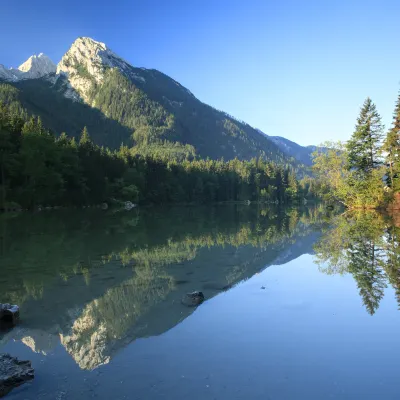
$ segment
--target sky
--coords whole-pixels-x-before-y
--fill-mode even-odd
[[[400,30],[399,26],[400,2],[391,0],[335,0],[183,0],[116,0],[110,1],[86,0],[62,2],[51,0],[21,0],[17,2],[0,0],[0,63],[8,67],[16,67],[33,54],[44,53],[57,63],[78,36],[88,36],[105,43],[116,53],[135,66],[158,69],[184,85],[202,101],[245,121],[269,135],[282,136],[304,145],[319,144],[327,140],[347,140],[353,132],[359,110],[368,95],[376,104],[386,126],[390,126],[395,102],[400,85]]]

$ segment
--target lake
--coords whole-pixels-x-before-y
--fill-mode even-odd
[[[240,205],[210,207],[140,208],[131,211],[73,210],[44,211],[36,214],[2,215],[0,222],[0,302],[18,304],[21,308],[21,322],[12,329],[3,329],[0,334],[0,351],[32,361],[36,378],[6,395],[10,399],[200,399],[398,399],[400,395],[398,384],[400,351],[399,341],[400,265],[400,229],[386,217],[372,213],[344,214],[328,211],[322,206],[282,209]],[[181,303],[183,295],[196,290],[204,292],[205,300],[199,307],[187,307]]]

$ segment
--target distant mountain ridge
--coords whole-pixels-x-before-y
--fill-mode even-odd
[[[134,67],[117,55],[104,44],[89,38],[81,37],[75,41],[56,66],[44,53],[31,57],[17,69],[7,69],[0,64],[0,78],[4,83],[0,92],[0,101],[18,103],[29,112],[41,117],[45,125],[58,134],[65,130],[69,135],[78,136],[83,126],[87,126],[92,137],[97,144],[115,148],[121,144],[134,145],[141,151],[147,151],[165,141],[192,146],[200,157],[217,159],[222,157],[227,160],[236,158],[245,159],[260,157],[283,164],[292,164],[307,163],[307,159],[300,151],[296,157],[290,152],[275,138],[264,135],[246,123],[238,120],[201,102],[190,91],[168,76],[156,70]],[[10,100],[8,85],[14,86],[17,90]]]
[[[309,166],[312,165],[312,159],[311,157],[312,153],[318,149],[318,147],[312,145],[306,146],[302,146],[288,139],[278,136],[270,136],[270,138],[282,151],[291,156],[295,158],[305,165]]]
[[[302,146],[297,143],[283,137],[279,136],[270,136],[258,129],[260,133],[266,136],[276,144],[281,150],[283,152],[287,155],[294,158],[306,166],[312,166],[312,153],[321,148],[318,146],[312,145],[306,146]]]

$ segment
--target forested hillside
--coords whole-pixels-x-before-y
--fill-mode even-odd
[[[242,122],[201,102],[188,90],[171,78],[156,70],[133,67],[114,53],[104,44],[88,38],[78,38],[56,66],[45,56],[31,58],[25,63],[28,67],[18,72],[4,69],[0,83],[0,126],[1,208],[33,208],[43,205],[82,205],[129,201],[147,204],[238,201],[279,202],[297,201],[313,194],[313,182],[309,179],[298,182],[297,177],[304,173],[304,166],[283,151],[265,135]]]
[[[302,146],[292,141],[282,137],[276,136],[268,136],[287,156],[292,157],[302,164],[306,166],[312,166],[312,153],[320,150],[325,151],[328,149],[320,149],[319,147],[310,145],[308,146]]]
[[[112,148],[117,148],[123,143],[129,144],[132,131],[113,120],[106,117],[98,110],[87,105],[82,102],[71,101],[62,94],[63,88],[63,83],[61,78],[58,82],[55,88],[52,83],[44,79],[32,79],[11,84],[9,83],[0,83],[0,102],[7,105],[13,109],[26,109],[28,114],[39,116],[45,126],[58,136],[63,132],[67,132],[69,136],[79,138],[81,131],[85,125],[91,133],[95,143],[101,145],[107,145]]]
[[[60,77],[55,84],[46,79],[34,79],[11,83],[3,83],[0,87],[0,101],[18,101],[31,114],[40,116],[43,122],[47,126],[57,135],[65,131],[70,135],[78,138],[83,126],[87,126],[91,132],[95,132],[93,139],[96,144],[118,149],[121,144],[143,146],[156,146],[161,139],[191,145],[199,156],[203,158],[209,157],[213,159],[223,158],[228,160],[237,157],[243,160],[261,156],[266,159],[286,164],[295,164],[291,157],[283,154],[274,143],[249,126],[239,122],[219,111],[200,102],[188,93],[184,102],[181,91],[173,92],[173,102],[163,95],[159,100],[156,87],[148,95],[116,70],[109,70],[103,84],[92,89],[91,100],[93,107],[82,102],[73,101],[63,95],[65,82]],[[149,75],[148,82],[152,79],[154,87],[162,80],[171,79],[156,71],[146,71]],[[14,91],[10,87],[14,87],[18,90]],[[158,93],[165,93],[161,89]]]
[[[301,164],[290,155],[283,152],[272,140],[249,125],[236,119],[201,102],[188,90],[173,79],[157,70],[133,67],[108,49],[105,45],[88,38],[78,38],[58,64],[57,73],[45,74],[37,79],[21,79],[14,81],[4,81],[0,88],[0,101],[6,104],[17,102],[31,115],[39,116],[45,125],[57,136],[64,132],[77,139],[84,126],[88,128],[95,144],[117,150],[123,144],[130,147],[136,145],[136,153],[162,152],[173,145],[176,150],[179,146],[183,153],[196,153],[199,158],[249,160],[255,157],[299,169]]]
[[[229,201],[256,201],[284,203],[299,200],[303,196],[310,195],[310,185],[305,181],[301,187],[292,170],[260,158],[247,161],[233,160],[227,161],[194,159],[189,147],[186,153],[179,151],[184,147],[168,142],[159,142],[166,151],[144,154],[137,153],[137,149],[121,146],[117,151],[98,146],[92,142],[88,131],[85,127],[78,142],[64,133],[57,137],[47,130],[40,118],[31,117],[13,98],[16,90],[8,88],[2,92],[8,94],[8,103],[0,103],[0,157],[1,195],[0,208],[32,208],[48,205],[84,205],[99,204],[105,201],[110,202],[129,201],[147,204],[180,203],[194,202],[199,203]]]

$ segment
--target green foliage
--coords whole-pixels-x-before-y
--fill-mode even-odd
[[[170,140],[192,145],[200,157],[206,158],[231,160],[235,158],[246,160],[253,158],[261,158],[295,168],[300,168],[300,166],[283,153],[276,144],[272,142],[269,138],[247,124],[201,102],[191,93],[177,82],[157,70],[131,68],[130,72],[134,75],[142,77],[144,81],[132,79],[132,82],[152,100],[163,106],[174,118],[174,130]]]
[[[80,138],[79,145],[81,147],[85,147],[92,146],[92,141],[91,141],[86,125],[83,130]]]
[[[162,161],[167,162],[171,160],[175,160],[181,162],[184,160],[191,160],[195,159],[196,155],[194,147],[188,144],[184,145],[178,142],[172,142],[164,140],[156,140],[146,145],[142,144],[136,146],[132,148],[132,154],[142,155],[145,158],[151,157],[153,159]]]
[[[387,169],[382,165],[380,157],[382,133],[383,127],[378,113],[372,101],[368,98],[363,105],[358,118],[355,132],[346,145],[342,143],[325,143],[323,150],[317,150],[313,155],[313,170],[316,176],[319,193],[329,201],[339,201],[350,208],[375,208],[382,207],[386,202],[384,178]]]
[[[367,97],[360,111],[355,130],[351,138],[348,142],[346,146],[348,154],[348,169],[355,171],[361,176],[363,174],[367,174],[377,167],[381,164],[380,157],[380,149],[383,136],[383,126],[381,122],[381,118],[377,110],[375,104]]]
[[[43,297],[43,289],[51,287],[60,275],[65,281],[83,276],[90,283],[90,275],[97,273],[96,268],[111,262],[112,274],[122,275],[123,279],[134,277],[137,272],[144,278],[168,276],[168,270],[161,267],[194,259],[202,249],[218,246],[246,246],[253,249],[257,260],[262,253],[271,261],[297,238],[302,238],[314,230],[313,225],[320,224],[325,215],[322,208],[304,209],[286,209],[229,205],[225,206],[155,208],[125,213],[106,212],[92,209],[86,210],[60,210],[56,212],[22,213],[17,216],[6,214],[0,215],[0,230],[3,236],[2,261],[4,266],[17,266],[12,273],[7,274],[7,279],[0,282],[0,288],[4,301],[14,302],[22,306],[29,297],[39,298]],[[246,277],[249,259],[244,257],[245,264],[235,272],[229,252],[229,270],[211,268],[216,275],[220,273],[228,285]],[[135,265],[134,271],[130,268],[115,268],[115,259],[127,266]],[[100,279],[95,282],[108,288],[106,281]],[[266,265],[259,261],[257,271]],[[77,300],[72,296],[71,301]]]
[[[123,143],[132,145],[131,139],[132,129],[123,126],[118,122],[106,117],[102,112],[83,103],[66,98],[63,93],[66,89],[66,80],[61,76],[54,85],[50,82],[42,79],[27,80],[11,84],[0,84],[0,103],[7,106],[8,110],[19,118],[15,121],[25,121],[31,116],[35,115],[40,116],[44,126],[57,135],[65,132],[71,137],[79,138],[83,127],[86,126],[96,144],[116,149]],[[18,131],[20,128],[14,126],[14,130]]]
[[[75,65],[74,63],[74,67],[77,71],[77,74],[81,77],[91,81],[95,84],[94,78],[93,77],[89,72],[86,67],[82,64],[76,63]]]
[[[384,206],[385,202],[384,181],[383,181],[386,170],[385,166],[371,170],[363,179],[360,179],[360,175],[354,171],[350,173],[346,182],[347,188],[347,199],[352,208],[360,208],[375,209]]]
[[[313,154],[313,168],[316,178],[315,185],[318,187],[317,192],[326,200],[330,202],[335,201],[339,201],[350,208],[376,208],[382,205],[385,201],[383,177],[386,171],[384,167],[376,168],[361,176],[357,170],[350,170],[346,167],[348,162],[348,154],[346,146],[339,142],[335,143],[328,142],[323,145],[330,148],[326,151],[318,151]]]
[[[91,104],[101,111],[105,115],[109,118],[118,122],[124,126],[134,130],[134,138],[137,144],[147,144],[167,136],[174,130],[174,117],[169,113],[159,104],[149,99],[143,91],[139,89],[116,69],[109,69],[106,73],[103,84],[99,87],[93,86],[93,90],[91,94]]]
[[[392,191],[396,193],[400,190],[400,92],[396,102],[393,118],[393,123],[391,128],[388,132],[382,150],[386,152],[386,163],[389,167],[389,178],[387,182]]]
[[[29,114],[40,116],[44,125],[57,135],[64,131],[77,139],[83,126],[87,126],[95,144],[117,150],[122,143],[129,146],[135,143],[139,148],[136,152],[144,152],[144,147],[155,144],[158,153],[159,142],[171,141],[171,146],[178,142],[183,146],[189,145],[199,157],[206,158],[231,160],[235,158],[246,160],[253,158],[261,158],[281,164],[286,168],[292,168],[297,172],[303,173],[304,167],[281,151],[270,139],[247,124],[236,119],[201,102],[177,82],[158,71],[127,67],[123,74],[116,69],[105,69],[105,76],[101,83],[95,83],[84,66],[77,66],[78,74],[89,81],[91,88],[86,99],[88,106],[80,101],[72,101],[64,96],[70,89],[64,76],[58,77],[55,83],[44,79],[27,80],[0,86],[0,101],[7,103],[13,102],[13,107],[28,110]]]
[[[113,151],[96,145],[92,140],[87,127],[83,127],[78,144],[64,133],[57,138],[45,129],[39,117],[28,117],[22,108],[17,115],[8,105],[0,103],[0,141],[2,145],[0,155],[2,197],[1,208],[5,208],[7,203],[14,201],[26,209],[40,206],[99,204],[108,200],[140,202],[147,204],[176,203],[202,203],[232,201],[247,201],[288,203],[298,201],[303,194],[293,172],[263,159],[253,159],[249,161],[232,160],[225,162],[221,160],[203,160],[195,158],[194,147],[187,145],[157,140],[148,145],[135,146],[132,150],[125,146]]]
[[[328,149],[325,151],[316,151],[312,154],[313,160],[313,171],[315,175],[319,194],[328,201],[340,201],[346,204],[348,199],[350,196],[350,189],[346,182],[350,174],[350,173],[346,167],[347,163],[347,153],[346,148],[342,142],[326,142],[322,145]]]
[[[399,230],[393,225],[393,221],[386,221],[382,215],[375,212],[353,212],[343,214],[335,218],[332,223],[332,227],[327,230],[321,239],[314,247],[317,262],[323,271],[329,274],[337,273],[342,274],[348,273],[352,274],[357,283],[360,295],[367,310],[371,315],[375,313],[384,294],[384,290],[390,281],[399,296],[400,281],[399,276],[400,266],[399,247],[398,249]],[[399,305],[400,299],[398,295]]]
[[[16,217],[6,213],[0,221],[2,236],[2,264],[7,268],[0,285],[3,301],[19,304],[29,318],[24,322],[27,329],[40,324],[41,330],[60,338],[62,344],[82,369],[93,369],[109,360],[121,345],[140,337],[148,337],[168,330],[194,311],[190,308],[174,307],[166,318],[158,318],[156,324],[146,323],[165,311],[164,301],[176,303],[191,286],[204,287],[208,299],[241,281],[249,278],[275,261],[281,253],[286,259],[297,258],[314,239],[313,226],[321,216],[319,210],[285,209],[231,205],[211,207],[185,207],[144,209],[125,213],[106,212],[92,209],[81,211],[61,210],[56,212],[22,213]],[[188,279],[188,262],[195,260],[201,267]],[[44,351],[45,341],[35,341],[36,351]],[[210,259],[210,254],[219,261],[217,269]],[[298,239],[303,246],[292,246]]]

